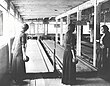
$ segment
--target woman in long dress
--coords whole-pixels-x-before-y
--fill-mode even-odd
[[[12,62],[12,77],[15,81],[16,82],[22,82],[23,78],[23,75],[24,77],[26,72],[25,68],[25,64],[24,60],[26,59],[25,52],[25,45],[26,41],[25,43],[26,38],[24,38],[25,32],[25,30],[26,32],[29,27],[27,24],[24,24],[22,28],[22,31],[16,35],[13,43],[12,50],[13,57]]]
[[[101,53],[102,55],[101,56],[102,62],[101,66],[102,72],[104,75],[107,75],[107,77],[110,76],[109,74],[110,72],[110,43],[109,45],[110,41],[110,34],[109,29],[107,25],[103,25],[101,28],[101,30],[103,34],[100,41],[101,45],[102,52]]]
[[[69,24],[68,26],[68,30],[65,35],[65,40],[64,44],[65,48],[63,58],[63,70],[62,79],[62,83],[66,85],[70,85],[75,84],[76,76],[75,72],[76,74],[76,68],[74,68],[75,66],[73,68],[73,61],[72,63],[73,59],[72,51],[71,51],[72,49],[75,54],[75,49],[74,49],[76,42],[75,37],[76,36],[71,33],[73,33],[75,29],[75,25],[73,24]]]

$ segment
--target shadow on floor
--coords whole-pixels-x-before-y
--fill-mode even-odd
[[[104,71],[106,72],[99,72],[98,75],[99,77],[110,83],[110,72],[108,72]]]
[[[97,82],[101,82],[101,79],[98,78],[98,74],[95,70],[94,72],[77,72],[76,75],[76,80],[75,84],[78,85],[92,84],[97,84]],[[41,78],[46,79],[53,79],[58,78],[56,79],[61,79],[61,74],[58,72],[42,72],[44,73],[41,72],[39,73],[27,73],[25,79],[26,80],[30,80],[39,79],[43,79]],[[21,86],[25,83],[20,84],[22,83],[19,83],[20,86]],[[24,84],[30,84],[28,83],[24,82],[26,83]]]
[[[43,79],[50,78],[61,78],[61,73],[55,72],[42,72],[44,73],[40,72],[42,73],[27,73],[26,75],[26,79],[34,79],[45,78]],[[78,72],[76,73],[76,77],[81,78],[88,78],[97,77],[97,72],[93,71],[95,72]]]
[[[97,71],[91,71],[87,72],[78,72],[76,73],[76,77],[83,78],[88,78],[97,77]]]
[[[43,79],[50,78],[60,78],[62,76],[57,72],[42,72],[40,73],[27,73],[26,75],[26,79],[34,79],[45,78]]]

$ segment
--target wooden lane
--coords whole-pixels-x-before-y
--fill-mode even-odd
[[[76,71],[78,72],[82,72],[93,71],[93,70],[81,62],[79,61],[77,65],[76,66]],[[61,62],[63,63],[63,56],[64,48],[58,44],[56,46],[56,55]],[[48,45],[46,46],[50,46],[48,47],[52,49],[50,50],[54,50],[54,42],[51,40],[43,40],[44,43]]]
[[[52,75],[54,74],[49,72],[45,73],[44,70],[43,71],[42,69],[43,73],[38,73],[36,75],[36,71],[38,72],[37,70],[35,71],[33,67],[32,69],[29,68],[28,70],[29,74],[30,73],[33,71],[34,72],[35,72],[35,73],[31,75],[31,74],[30,75],[35,77],[32,79],[28,79],[28,78],[25,80],[23,80],[27,82],[27,84],[13,84],[10,86],[64,86],[61,82],[61,78],[59,77],[55,77]],[[100,78],[92,76],[93,77],[86,77],[88,78],[84,77],[78,76],[80,77],[77,77],[76,85],[73,86],[110,86],[110,83],[107,82]],[[81,71],[85,72],[83,71],[87,72],[85,73],[86,75],[84,76],[88,76],[87,71],[89,68],[85,67],[83,63],[82,65],[80,61],[77,66],[77,71]],[[37,62],[38,61],[40,60],[36,60],[35,59],[31,61],[38,65],[42,67],[43,66],[38,63]],[[37,48],[35,46],[33,47],[29,47],[36,52],[34,49],[35,48]],[[34,40],[35,41],[32,40],[30,44],[31,46],[33,43],[34,45],[34,41],[37,42]],[[52,45],[53,45],[52,43],[54,42],[50,41],[47,41]],[[30,63],[29,67],[30,67],[31,67],[30,65],[32,64]],[[44,66],[45,70],[47,70],[46,67],[45,68]],[[39,69],[41,70],[40,67]],[[44,61],[43,59],[42,61]],[[33,61],[37,61],[35,62]],[[36,65],[35,67],[37,67]],[[31,72],[29,71],[31,70]],[[38,43],[35,43],[36,44]],[[58,49],[58,46],[57,47]],[[45,65],[45,62],[44,63]]]
[[[28,40],[27,44],[27,48],[26,53],[28,57],[29,55],[29,59],[30,58],[28,62],[26,62],[26,73],[33,73],[44,72],[48,72],[48,71],[43,58],[42,59],[42,55],[36,40]]]

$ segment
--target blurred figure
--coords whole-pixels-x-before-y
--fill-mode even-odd
[[[15,82],[22,82],[23,79],[26,73],[25,67],[25,63],[24,60],[26,60],[26,54],[25,56],[26,46],[26,36],[25,32],[27,31],[29,27],[28,24],[24,24],[22,27],[22,29],[15,37],[12,48],[13,59],[12,60],[12,76]]]
[[[75,33],[74,35],[72,34],[75,30],[75,25],[73,24],[69,24],[68,26],[68,30],[65,35],[64,47],[65,47],[63,58],[63,70],[62,79],[62,83],[65,85],[71,85],[75,84],[76,76],[76,65],[72,64],[76,61],[75,60],[74,58],[76,58],[72,56],[75,56],[75,48],[74,48],[76,44],[76,42]],[[73,55],[72,53],[73,50]]]
[[[103,73],[108,74],[106,73],[110,71],[109,64],[110,66],[110,35],[109,28],[105,25],[104,24],[101,28],[101,30],[103,34],[100,40],[101,46],[100,46],[102,50],[101,55],[102,53],[101,57],[102,61],[102,65],[101,66],[103,70]]]

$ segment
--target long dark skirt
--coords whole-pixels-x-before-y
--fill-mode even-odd
[[[100,53],[99,58],[100,58],[98,62],[98,72],[100,77],[101,75],[101,77],[106,79],[110,79],[110,73],[109,75],[110,71],[110,66],[109,68],[110,64],[110,49],[108,48],[102,48],[104,49],[100,49]]]
[[[24,63],[23,58],[22,54],[17,56],[15,55],[13,55],[12,64],[12,75],[13,79],[18,80],[23,80],[25,77],[26,72],[25,67],[25,61]]]
[[[64,51],[63,60],[63,68],[62,81],[63,84],[70,85],[75,84],[76,78],[76,67],[74,63],[73,65],[72,58],[73,58],[72,55],[73,57],[71,50],[72,49],[67,49]]]

